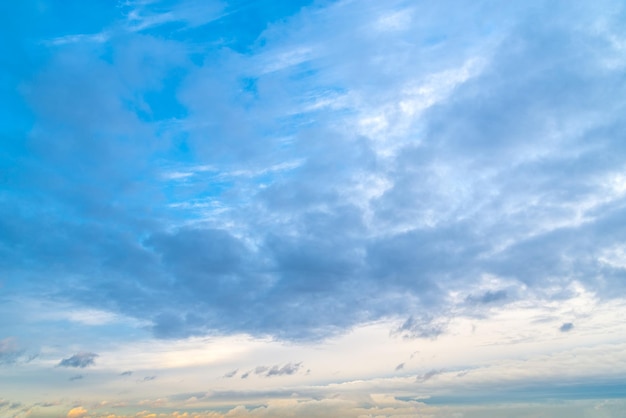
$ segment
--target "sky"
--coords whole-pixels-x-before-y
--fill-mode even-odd
[[[29,0],[0,2],[0,416],[82,418],[410,417],[439,418],[508,417],[623,418],[626,407],[626,4],[621,0],[431,1],[421,0]]]

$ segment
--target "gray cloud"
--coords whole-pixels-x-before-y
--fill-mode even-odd
[[[258,375],[261,374],[265,373],[268,369],[269,371],[269,367],[265,366],[257,366],[254,370],[253,369],[254,373]]]
[[[74,381],[83,379],[85,377],[82,375],[76,375],[71,377],[67,380],[71,381]]]
[[[399,335],[405,338],[420,338],[433,339],[444,333],[447,327],[449,319],[447,318],[437,318],[430,316],[426,316],[418,317],[410,316],[400,327],[394,330],[392,334]]]
[[[133,373],[133,371],[125,371],[121,373],[120,372],[120,376],[131,376]]]
[[[559,329],[562,332],[567,332],[571,331],[574,327],[574,324],[570,322],[568,322],[562,324]]]
[[[57,367],[61,367],[84,368],[92,365],[95,363],[95,359],[99,355],[94,353],[88,352],[81,352],[76,354],[75,354],[68,358],[62,360],[58,363]]]
[[[281,376],[286,375],[292,375],[296,373],[300,370],[302,366],[302,362],[297,363],[289,363],[282,365],[274,365],[270,367],[266,366],[258,366],[254,369],[246,372],[241,375],[241,379],[246,379],[252,374],[265,377]],[[311,371],[307,370],[307,374]]]
[[[238,368],[227,373],[222,377],[227,378],[231,378],[235,376],[238,372]]]
[[[436,370],[434,369],[416,377],[416,381],[419,382],[424,382],[444,372],[442,371],[444,370]]]
[[[290,375],[294,374],[300,370],[302,363],[299,363],[288,363],[282,366],[276,365],[269,369],[265,375],[266,377],[286,375]]]

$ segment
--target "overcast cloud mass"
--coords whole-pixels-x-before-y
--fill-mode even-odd
[[[0,155],[0,414],[12,417],[123,417],[140,415],[222,417],[336,416],[523,417],[545,414],[555,417],[618,417],[626,407],[626,324],[626,52],[626,5],[620,0],[437,1],[405,0],[182,0],[70,1],[44,0],[1,4],[2,36]]]

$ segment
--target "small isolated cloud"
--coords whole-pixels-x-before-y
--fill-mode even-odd
[[[565,323],[563,323],[559,329],[562,332],[567,332],[571,331],[574,327],[573,323],[569,322]]]
[[[222,377],[226,378],[231,378],[235,376],[238,372],[238,369],[236,369],[227,373]]]
[[[6,409],[11,410],[19,408],[22,404],[19,402],[11,402],[7,400],[0,399],[0,409]]]
[[[156,379],[158,377],[154,376],[147,376],[143,378],[143,382],[152,381]]]
[[[265,366],[259,366],[255,368],[254,373],[258,375],[261,374],[262,374],[268,370],[269,368]]]
[[[391,334],[401,335],[405,338],[417,338],[434,339],[445,332],[448,324],[448,319],[445,318],[441,319],[436,319],[426,316],[418,318],[411,316],[399,327]]]
[[[88,412],[85,408],[81,407],[75,407],[70,410],[67,414],[66,418],[81,418],[85,417],[88,413]]]
[[[298,363],[288,363],[284,365],[275,365],[270,367],[266,366],[259,366],[252,370],[247,371],[241,375],[241,379],[246,379],[252,374],[267,377],[288,375],[292,375],[299,371],[302,365],[302,361]],[[224,376],[226,377],[232,377],[238,371],[237,370]],[[311,371],[307,370],[307,374]],[[232,376],[228,376],[231,374],[232,373]]]
[[[84,368],[93,365],[95,362],[95,358],[99,356],[95,353],[87,352],[80,352],[68,358],[62,360],[56,367],[65,367]]]
[[[67,380],[71,381],[80,380],[84,378],[84,376],[82,375],[76,375],[71,377]]]
[[[281,367],[276,365],[269,369],[265,376],[267,377],[276,376],[287,375],[291,375],[297,372],[303,363],[299,363],[289,363]]]
[[[121,373],[120,372],[120,376],[131,376],[133,373],[133,371],[125,371]]]
[[[432,378],[437,375],[441,374],[444,371],[440,370],[434,370],[434,369],[427,372],[422,375],[417,376],[416,381],[420,382],[424,382]]]
[[[395,371],[399,371],[404,369],[405,365],[404,361],[403,363],[398,364],[395,369]]]

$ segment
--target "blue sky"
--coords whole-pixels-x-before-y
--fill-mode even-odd
[[[0,4],[3,59],[0,68],[0,415],[12,417],[407,417],[620,417],[626,407],[626,150],[626,9],[623,1],[523,1],[316,0],[28,1]]]

